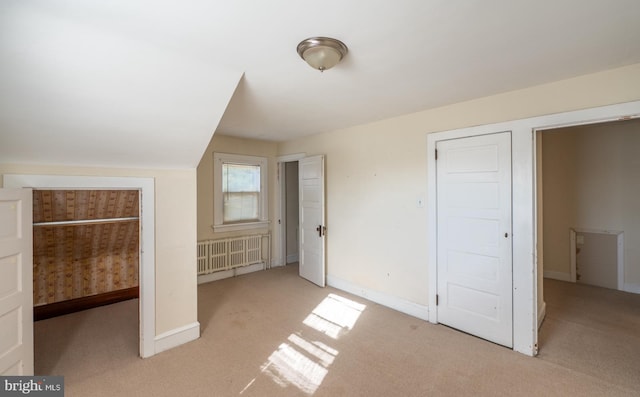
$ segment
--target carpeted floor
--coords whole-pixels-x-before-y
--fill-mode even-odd
[[[600,309],[587,307],[589,298],[581,297],[582,290],[563,297],[564,286],[548,281],[547,317],[541,331],[540,358],[532,358],[440,325],[433,325],[332,288],[319,288],[297,277],[297,267],[289,266],[206,284],[199,286],[199,317],[202,333],[201,339],[144,360],[137,358],[137,301],[131,301],[38,322],[35,326],[36,374],[65,375],[66,396],[448,396],[452,395],[473,396],[632,396],[640,390],[638,325],[637,300],[618,305],[630,310],[630,315],[610,315],[620,324],[608,325]],[[586,291],[586,295],[601,303],[609,291]],[[599,345],[595,338],[599,333],[616,340]]]
[[[547,314],[539,335],[539,343],[541,347],[538,358],[636,391],[640,396],[640,295],[596,287],[553,280],[544,279],[544,294],[547,305]]]

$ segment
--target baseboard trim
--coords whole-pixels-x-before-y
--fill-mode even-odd
[[[543,276],[544,274],[544,278],[548,278],[562,281],[571,282],[571,275],[568,273],[552,271],[544,271]]]
[[[253,272],[265,270],[265,264],[263,263],[257,263],[259,264],[255,264],[236,268],[235,271],[235,275],[241,275],[251,273]]]
[[[85,310],[137,298],[139,297],[139,287],[133,287],[131,288],[123,289],[100,294],[63,301],[53,303],[34,307],[33,311],[34,321],[37,321]]]
[[[625,283],[623,287],[623,291],[631,293],[640,294],[640,284],[629,283]]]
[[[201,284],[219,280],[233,277],[258,271],[265,270],[264,263],[259,263],[257,264],[249,265],[229,270],[216,272],[204,275],[198,276],[197,284]]]
[[[327,279],[327,284],[332,287],[352,294],[398,311],[423,320],[428,321],[429,313],[428,306],[422,305],[399,298],[395,296],[368,289],[339,278],[328,274]]]
[[[155,352],[156,354],[173,348],[200,338],[200,323],[196,321],[196,322],[171,330],[156,336],[155,339]]]
[[[546,302],[542,302],[542,304],[540,308],[539,306],[538,313],[538,328],[539,330],[546,316]]]
[[[299,261],[299,254],[295,253],[297,254],[291,254],[286,256],[286,264],[294,263]]]
[[[215,281],[232,277],[234,276],[234,274],[233,270],[229,270],[225,271],[221,271],[203,275],[198,276],[197,281],[198,284],[201,284]]]

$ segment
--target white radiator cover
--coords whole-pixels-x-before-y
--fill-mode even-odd
[[[198,241],[198,275],[204,275],[250,265],[262,264],[266,270],[270,265],[270,234],[262,234],[260,235],[250,235],[203,241]],[[266,240],[266,248],[264,243]]]

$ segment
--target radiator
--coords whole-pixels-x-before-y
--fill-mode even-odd
[[[220,271],[229,270],[244,266],[263,263],[265,269],[270,267],[270,234],[263,235],[251,235],[213,240],[198,241],[198,275],[204,275]],[[263,241],[266,241],[266,247],[263,247]]]

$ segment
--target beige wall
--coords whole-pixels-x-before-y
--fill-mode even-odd
[[[197,322],[196,245],[196,170],[147,170],[125,169],[85,168],[46,166],[11,165],[0,163],[0,174],[29,174],[52,175],[130,177],[155,178],[155,229],[156,325],[155,336],[160,334]]]
[[[618,231],[624,231],[625,283],[640,285],[640,180],[640,121],[618,122],[553,130],[544,133],[543,144],[544,232],[544,255],[545,271],[556,272],[570,274],[570,257],[569,228],[581,228]]]
[[[327,170],[327,266],[329,275],[360,286],[423,305],[428,304],[427,243],[427,228],[426,209],[417,207],[417,199],[426,195],[426,137],[428,133],[624,102],[640,100],[640,64],[627,67],[420,112],[378,122],[320,134],[280,144],[278,155],[284,155],[305,152],[309,155],[325,153]]]
[[[199,241],[237,235],[271,232],[273,241],[274,219],[277,215],[276,206],[276,200],[277,186],[276,182],[277,168],[276,159],[277,145],[272,142],[249,139],[243,139],[214,134],[197,168],[197,211],[198,215],[197,228],[197,237]],[[269,212],[268,217],[270,224],[268,228],[232,232],[214,233],[212,226],[214,222],[213,157],[214,152],[266,157],[268,161],[268,204]]]

